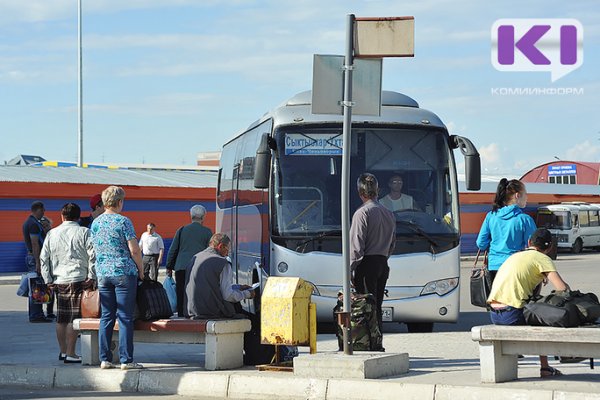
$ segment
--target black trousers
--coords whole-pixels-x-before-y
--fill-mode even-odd
[[[151,255],[144,255],[143,257],[144,279],[149,279],[157,281],[158,277],[158,258],[159,254],[153,254]]]
[[[380,331],[382,331],[382,305],[386,283],[389,276],[389,268],[386,256],[372,255],[365,256],[358,265],[355,271],[354,278],[354,285],[357,292],[361,294],[365,294],[370,293],[374,295],[377,303],[377,315]]]
[[[188,307],[183,303],[185,303],[184,296],[185,292],[186,270],[174,270],[175,276],[176,285],[177,305],[177,312],[179,317],[184,317],[184,307]]]

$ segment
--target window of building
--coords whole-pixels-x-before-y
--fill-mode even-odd
[[[576,184],[576,175],[560,175],[556,176],[549,176],[548,178],[548,182],[550,183],[565,184]]]

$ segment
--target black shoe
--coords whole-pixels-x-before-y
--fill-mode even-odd
[[[50,314],[47,314],[46,318],[54,320],[56,320],[57,316],[53,313],[48,313]]]
[[[59,353],[58,361],[59,359],[59,361],[63,361],[66,359],[67,355],[64,353]]]
[[[40,318],[30,319],[29,322],[32,323],[51,323],[54,321],[45,317],[38,317]]]
[[[66,364],[73,363],[78,363],[78,364],[82,363],[82,360],[80,356],[73,357],[69,356],[66,356],[64,360],[65,365]]]

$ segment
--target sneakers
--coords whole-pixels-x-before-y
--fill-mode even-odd
[[[100,365],[100,368],[103,369],[111,369],[115,368],[115,365],[112,363],[108,361],[102,361]]]
[[[63,361],[65,360],[67,356],[66,353],[61,353],[63,352],[59,353],[58,361],[59,359],[59,361]]]
[[[129,363],[121,364],[120,367],[121,370],[142,369],[144,368],[143,365],[133,362]]]

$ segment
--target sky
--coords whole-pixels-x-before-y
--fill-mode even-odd
[[[195,164],[198,152],[218,151],[225,142],[276,105],[311,87],[313,54],[344,54],[346,17],[350,12],[359,17],[415,16],[415,58],[386,58],[383,62],[383,89],[401,92],[414,98],[422,107],[438,114],[451,133],[469,137],[481,153],[483,174],[518,177],[539,164],[557,160],[600,161],[600,121],[593,118],[600,110],[600,10],[597,0],[462,1],[428,0],[409,1],[377,0],[83,0],[83,162],[92,163]],[[50,160],[77,162],[78,151],[77,36],[77,0],[0,0],[0,163],[21,154],[38,155]],[[523,53],[514,49],[516,71],[496,70],[492,53],[498,41],[492,38],[492,27],[498,19],[508,19],[508,26],[523,18],[536,21],[524,23],[537,26],[547,19],[576,19],[577,37],[583,46],[577,54],[578,67],[553,82],[550,71],[525,71]],[[538,49],[547,55],[557,53],[541,38]],[[558,32],[560,22],[552,22],[551,32]],[[515,41],[522,37],[515,27]],[[551,59],[551,69],[559,63]]]

